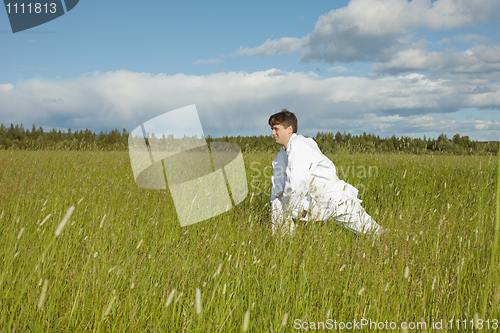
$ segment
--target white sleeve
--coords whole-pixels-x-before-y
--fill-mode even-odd
[[[286,191],[285,192],[286,200],[292,212],[293,218],[297,218],[302,210],[309,210],[311,202],[310,189],[312,182],[311,173],[318,164],[321,159],[321,153],[316,151],[305,145],[295,145],[288,158]]]
[[[280,192],[284,190],[286,179],[286,167],[287,167],[284,154],[287,154],[283,151],[281,149],[272,163],[273,169],[273,174],[271,178],[272,184],[271,203],[276,199],[276,195]]]

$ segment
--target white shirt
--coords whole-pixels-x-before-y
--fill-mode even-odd
[[[332,161],[322,154],[316,143],[313,139],[309,138],[293,133],[287,145],[286,152],[282,147],[272,163],[273,167],[271,203],[279,192],[283,191],[283,201],[292,211],[292,217],[297,218],[299,211],[308,210],[311,203],[311,191],[325,183],[336,176],[336,168]]]

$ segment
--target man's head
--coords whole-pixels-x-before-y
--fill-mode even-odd
[[[271,127],[272,131],[272,135],[274,138],[276,143],[282,145],[285,149],[292,134],[297,132],[297,119],[295,115],[291,112],[286,109],[279,112],[274,114],[270,117],[268,122]]]
[[[295,115],[291,112],[286,109],[281,110],[281,111],[274,114],[270,117],[268,122],[270,126],[277,125],[281,124],[284,128],[287,128],[292,125],[293,133],[297,133],[297,119]]]

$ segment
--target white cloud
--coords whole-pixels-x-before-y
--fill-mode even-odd
[[[484,41],[485,39],[485,37],[477,34],[464,34],[466,35],[461,34],[463,35],[458,35],[453,37],[454,40],[465,41],[463,42],[478,41]]]
[[[434,43],[434,45],[441,45],[445,44],[446,45],[450,45],[452,41],[452,39],[448,37],[446,37],[444,38],[439,41]]]
[[[216,64],[223,63],[226,61],[221,58],[223,57],[219,57],[217,58],[211,58],[206,60],[200,59],[193,63],[193,65],[211,64]]]
[[[235,53],[236,56],[250,55],[265,56],[278,55],[292,53],[296,52],[304,48],[308,44],[304,39],[284,37],[278,40],[268,40],[260,46],[255,48],[246,48],[242,47],[237,51]]]
[[[346,67],[342,66],[336,66],[328,68],[327,67],[327,71],[330,72],[346,72],[349,70]]]
[[[277,40],[268,40],[258,47],[250,48],[241,47],[234,55],[252,55],[265,56],[286,54],[301,51],[301,61],[317,60],[331,62],[368,61],[385,58],[387,53],[391,54],[394,50],[404,46],[405,40],[411,29],[422,28],[433,30],[460,28],[491,19],[497,12],[499,0],[438,0],[434,2],[427,0],[415,0],[411,1],[403,0],[351,0],[346,7],[333,10],[319,18],[312,33],[302,38],[284,37]]]
[[[483,131],[484,130],[493,130],[500,131],[500,121],[485,121],[477,120],[473,122],[469,122],[474,126],[474,129]]]
[[[444,52],[429,52],[424,48],[419,46],[404,50],[397,53],[387,62],[378,62],[373,64],[373,69],[379,72],[394,74],[417,71],[434,72],[461,73],[488,73],[500,71],[500,46],[494,46],[478,45],[463,51],[458,51],[454,49],[450,49]]]
[[[446,133],[450,137],[458,132],[461,136],[468,135],[474,140],[500,140],[500,121],[494,120],[490,120],[460,121],[445,115],[440,117],[432,116],[428,114],[423,115],[415,114],[417,115],[403,116],[400,115],[382,116],[370,113],[353,123],[345,119],[337,119],[335,120],[340,128],[348,128],[347,132],[360,133],[366,131],[387,137],[394,134],[399,137],[404,136],[422,137],[425,135],[436,138],[441,133]]]
[[[2,92],[6,93],[14,89],[14,85],[10,84],[0,84],[0,91],[4,91]]]
[[[412,74],[396,77],[369,78],[361,77],[341,77],[323,78],[313,73],[286,72],[274,69],[265,71],[220,73],[208,75],[174,75],[139,73],[120,71],[88,75],[69,82],[32,79],[16,86],[9,84],[0,85],[0,118],[6,124],[50,124],[55,127],[88,128],[95,130],[121,128],[133,129],[141,123],[162,113],[196,103],[206,135],[246,135],[267,133],[267,120],[270,114],[285,107],[296,113],[300,120],[299,127],[303,133],[312,134],[319,128],[325,131],[367,131],[383,136],[406,132],[418,132],[426,129],[426,123],[436,122],[429,114],[455,111],[465,108],[500,108],[500,74],[495,80],[473,79],[468,78],[451,80],[433,79],[420,74]],[[498,134],[498,125],[486,122],[469,122],[477,131],[483,128]],[[442,131],[457,128],[453,123],[444,121],[433,127],[442,127]]]

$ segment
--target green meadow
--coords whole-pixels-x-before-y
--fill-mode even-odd
[[[366,210],[377,222],[390,231],[375,239],[369,236],[357,236],[332,222],[326,224],[318,222],[299,225],[293,237],[272,237],[269,221],[270,164],[275,155],[270,153],[244,153],[249,189],[248,197],[233,209],[211,219],[185,227],[180,227],[169,191],[141,189],[135,184],[127,152],[2,151],[0,155],[0,267],[0,332],[290,332],[308,329],[312,331],[349,331],[345,325],[370,321],[360,331],[457,331],[471,330],[471,324],[488,332],[500,327],[500,271],[495,231],[497,214],[498,156],[415,155],[401,154],[330,154],[340,177],[358,188]],[[75,209],[64,227],[61,223],[70,206]]]

